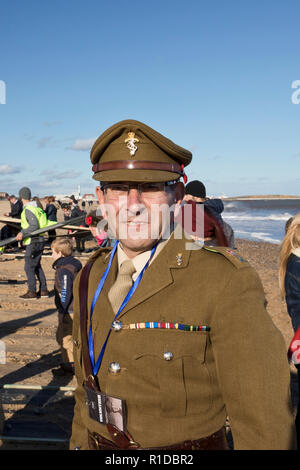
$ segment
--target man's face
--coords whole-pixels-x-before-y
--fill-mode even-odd
[[[63,208],[63,213],[68,216],[72,213],[71,212],[70,209],[66,208]]]
[[[183,194],[183,190],[180,182],[171,186],[167,186],[163,183],[141,183],[121,182],[119,183],[105,183],[101,189],[97,187],[97,196],[100,203],[101,210],[108,222],[109,237],[117,238],[121,243],[123,248],[127,254],[133,256],[138,253],[150,249],[159,238],[167,238],[171,230],[170,225],[173,220],[172,207],[174,204],[179,205]]]

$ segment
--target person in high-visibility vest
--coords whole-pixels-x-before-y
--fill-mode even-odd
[[[23,240],[23,244],[26,248],[25,257],[25,265],[24,267],[28,283],[28,291],[19,297],[25,299],[34,299],[39,298],[36,289],[36,278],[37,276],[40,286],[39,293],[40,297],[48,297],[49,293],[47,288],[47,284],[45,275],[41,265],[41,259],[44,247],[44,236],[43,234],[32,237],[27,236],[35,230],[48,226],[48,220],[46,214],[42,209],[38,207],[35,201],[31,201],[31,190],[27,187],[22,187],[19,192],[19,196],[23,203],[23,210],[21,214],[21,230],[17,235],[17,240]]]

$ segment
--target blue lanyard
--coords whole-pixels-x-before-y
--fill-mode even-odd
[[[101,350],[97,361],[95,365],[94,351],[94,347],[92,333],[92,317],[95,305],[98,299],[104,285],[106,279],[111,267],[112,263],[119,241],[117,241],[112,251],[108,265],[101,279],[100,280],[95,293],[93,299],[91,306],[90,317],[89,340],[89,353],[93,371],[94,376],[96,376],[98,372],[101,365],[104,354],[106,348],[107,342],[111,332],[111,328],[110,328],[104,343]],[[113,321],[115,321],[118,317],[133,295],[141,280],[144,273],[148,266],[150,261],[156,250],[157,244],[155,244],[151,251],[150,257],[142,270],[130,289],[120,307]]]

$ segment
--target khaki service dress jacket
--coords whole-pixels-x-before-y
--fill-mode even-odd
[[[235,449],[294,449],[294,422],[291,410],[290,389],[290,374],[284,340],[265,309],[265,297],[260,280],[255,270],[235,252],[227,248],[206,247],[191,250],[191,240],[176,239],[173,234],[164,247],[145,272],[140,284],[119,318],[124,327],[119,331],[111,331],[98,377],[102,392],[126,400],[127,410],[127,428],[133,438],[142,447],[154,447],[171,445],[187,440],[195,440],[212,434],[221,429],[228,415]],[[70,448],[88,449],[87,430],[111,439],[106,427],[89,418],[83,387],[85,376],[82,360],[78,292],[80,273],[74,284],[74,316],[73,335],[76,378],[78,382]],[[95,358],[97,358],[115,315],[107,295],[116,278],[118,262],[115,256],[101,294],[95,306],[92,322]],[[97,250],[89,278],[88,305],[89,310],[96,288],[109,260],[110,248]],[[128,325],[142,322],[167,322],[211,327],[209,331],[183,331],[176,329],[129,329]],[[111,362],[120,363],[121,371],[113,375],[108,369]],[[166,360],[165,352],[172,352],[172,360]]]

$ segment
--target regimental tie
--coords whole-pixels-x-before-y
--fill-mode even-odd
[[[108,293],[108,297],[116,315],[122,303],[133,284],[132,276],[136,271],[134,266],[132,260],[128,259],[121,264],[117,278],[115,282]]]

